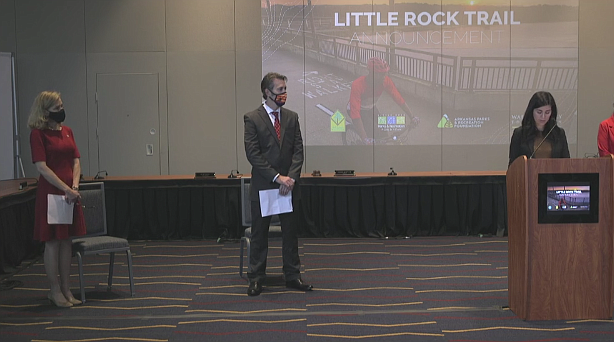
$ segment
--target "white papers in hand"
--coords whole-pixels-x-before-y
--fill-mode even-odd
[[[67,203],[65,195],[58,195],[48,194],[48,209],[47,218],[48,224],[73,224],[73,215],[74,203]]]
[[[290,192],[284,196],[280,194],[279,189],[272,189],[270,190],[263,190],[259,191],[260,204],[262,217],[270,216],[284,213],[293,212],[292,201],[292,193]]]

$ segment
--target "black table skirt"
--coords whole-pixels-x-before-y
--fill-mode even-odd
[[[304,179],[301,190],[302,198],[303,236],[326,237],[382,237],[450,235],[506,234],[507,217],[505,176],[493,176],[491,177],[423,177],[401,178],[388,177],[356,179]]]
[[[40,250],[41,243],[33,241],[34,212],[35,200],[35,191],[32,189],[26,192],[13,195],[2,198],[0,205],[0,273],[6,273],[6,267],[14,267],[19,265],[26,257],[37,254]]]
[[[383,177],[340,179],[334,178],[305,178],[301,180],[301,206],[298,210],[301,217],[300,237],[381,237],[450,235],[503,234],[507,231],[505,176],[453,176],[448,177]],[[238,180],[216,180],[121,181],[105,183],[108,235],[134,239],[192,239],[215,238],[236,239],[242,237],[244,228],[241,223],[240,184]]]
[[[439,177],[305,178],[301,180],[301,204],[297,214],[302,218],[299,233],[301,237],[384,237],[494,234],[503,235],[507,233],[506,189],[504,176],[447,176]],[[238,239],[244,234],[241,222],[240,184],[239,179],[199,179],[168,180],[105,181],[108,235],[135,240],[214,239]],[[41,244],[32,240],[34,220],[34,191],[29,191],[5,197],[0,202],[0,273],[5,273],[5,266],[14,267],[29,255],[39,253]]]
[[[210,179],[197,180],[130,181],[129,181],[116,182],[112,181],[105,182],[105,190],[108,234],[133,240],[151,239],[156,240],[230,238],[238,238],[244,234],[241,222],[240,187],[239,179],[222,180]]]

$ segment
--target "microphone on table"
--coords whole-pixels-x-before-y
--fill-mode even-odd
[[[243,174],[239,173],[239,170],[233,169],[232,171],[231,169],[229,176],[228,174],[228,178],[241,178]]]
[[[551,133],[556,126],[557,128],[557,124],[556,120],[553,126],[548,132],[545,137],[544,137],[538,145],[537,148],[535,148],[533,152],[529,158],[531,160],[537,151],[541,146],[547,138]]]
[[[106,170],[100,170],[102,171],[98,171],[97,173],[94,177],[94,179],[98,180],[99,179],[104,179],[106,175],[107,177],[108,175],[108,174]],[[103,173],[104,171],[105,176],[102,176],[101,173]]]

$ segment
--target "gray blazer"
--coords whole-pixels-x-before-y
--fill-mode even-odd
[[[262,190],[279,188],[279,184],[272,181],[277,174],[290,177],[296,181],[293,191],[293,198],[300,196],[298,183],[304,159],[303,145],[298,114],[282,107],[280,111],[281,141],[277,137],[274,127],[264,107],[260,105],[257,109],[244,115],[244,139],[246,155],[248,160],[252,166],[252,173],[250,197],[251,201],[257,201],[259,197],[258,192]]]

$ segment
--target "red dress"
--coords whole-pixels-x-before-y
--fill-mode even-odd
[[[43,161],[63,182],[72,188],[73,180],[73,167],[75,158],[81,158],[74,139],[72,129],[63,125],[61,130],[39,129],[32,129],[30,136],[30,141],[33,163]],[[41,175],[38,182],[35,207],[34,239],[40,241],[59,240],[86,234],[85,222],[81,206],[77,204],[74,208],[73,224],[47,224],[47,194],[65,195],[65,193],[50,183]]]

